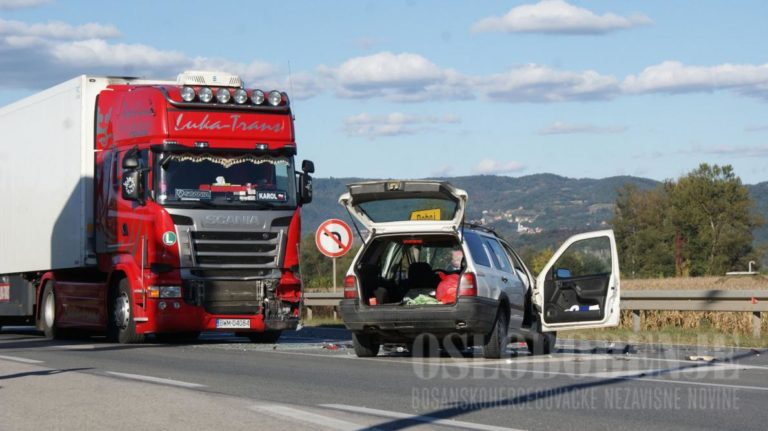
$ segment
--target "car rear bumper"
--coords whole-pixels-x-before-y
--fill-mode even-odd
[[[485,335],[491,332],[497,313],[499,301],[487,298],[462,297],[454,305],[420,305],[408,306],[400,305],[368,306],[360,305],[358,300],[341,300],[340,309],[344,323],[353,332],[376,334],[391,341],[410,340],[423,333],[428,333],[440,336],[452,334],[469,335]]]

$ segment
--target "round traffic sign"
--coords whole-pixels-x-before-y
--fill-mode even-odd
[[[341,220],[335,219],[329,219],[322,223],[318,228],[316,232],[315,239],[316,244],[321,253],[329,257],[340,257],[347,253],[351,248],[353,236],[350,228],[346,223]]]

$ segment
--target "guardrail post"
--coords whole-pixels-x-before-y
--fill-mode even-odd
[[[306,310],[307,318],[307,320],[312,320],[313,316],[313,314],[312,307],[305,306]]]
[[[639,310],[632,310],[632,329],[634,333],[638,333],[640,331],[641,327],[641,314],[640,316],[641,311]]]
[[[761,312],[759,311],[754,311],[752,314],[752,333],[753,337],[758,338],[761,336],[761,328],[762,324],[761,317]]]
[[[334,306],[333,309],[333,317],[334,321],[338,320],[338,314],[337,307]]]

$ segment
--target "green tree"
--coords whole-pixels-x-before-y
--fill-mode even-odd
[[[729,165],[723,166],[701,164],[698,168],[675,181],[668,181],[656,189],[641,191],[632,186],[626,186],[619,190],[613,221],[624,275],[637,276],[658,276],[717,275],[736,268],[743,268],[750,259],[758,260],[752,246],[752,230],[762,222],[753,212],[753,206],[747,190]]]
[[[682,257],[684,267],[678,268],[677,275],[715,275],[745,264],[753,256],[752,241],[752,230],[762,222],[752,211],[753,205],[747,190],[736,175],[730,165],[721,166],[703,163],[696,169],[668,186],[670,205],[668,215],[679,236],[677,243],[678,252]]]
[[[619,188],[612,223],[617,240],[621,268],[624,274],[633,277],[661,277],[675,275],[675,264],[673,251],[674,243],[674,228],[667,216],[669,204],[666,184],[650,190],[640,190],[631,183]]]

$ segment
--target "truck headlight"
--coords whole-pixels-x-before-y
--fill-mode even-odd
[[[198,94],[199,99],[203,102],[206,103],[210,102],[213,98],[213,91],[208,87],[203,87],[199,89]]]
[[[148,290],[149,296],[151,298],[181,298],[181,286],[150,286]]]
[[[192,102],[196,96],[194,88],[186,86],[181,88],[181,98],[186,102]]]

